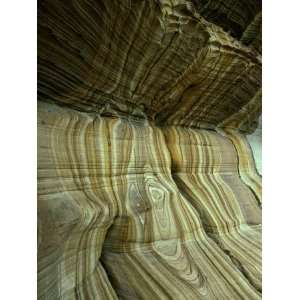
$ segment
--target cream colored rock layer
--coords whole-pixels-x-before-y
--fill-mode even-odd
[[[256,164],[253,157],[253,153],[246,136],[239,132],[240,131],[224,128],[226,129],[217,131],[229,138],[232,142],[238,155],[238,163],[239,173],[241,178],[245,184],[249,186],[256,198],[258,203],[261,205],[262,199],[262,188],[261,175],[257,171]]]
[[[176,156],[171,159],[163,131],[145,120],[130,117],[126,119],[101,117],[96,114],[81,113],[40,102],[38,113],[39,122],[38,151],[38,207],[39,226],[38,293],[39,299],[217,299],[260,299],[261,295],[257,288],[260,278],[256,270],[260,269],[259,250],[259,233],[252,228],[260,223],[260,214],[248,189],[236,175],[227,180],[219,177],[211,178],[207,174],[204,184],[208,198],[203,196],[203,190],[191,188],[196,195],[193,200],[188,191],[174,182],[170,168],[176,161]],[[224,162],[215,152],[203,152],[205,159],[210,161],[205,168],[224,168],[226,164],[212,166],[210,162]],[[200,201],[202,205],[211,205],[206,209],[210,217],[200,210],[196,201]],[[190,157],[206,150],[193,150]],[[196,155],[190,163],[195,165],[198,159]],[[167,139],[173,138],[165,132]],[[212,207],[214,201],[219,208]],[[237,163],[231,156],[232,164]],[[206,138],[218,135],[214,133]],[[242,193],[238,198],[236,193]]]
[[[261,211],[255,195],[242,181],[238,169],[238,154],[230,140],[213,131],[193,129],[172,126],[163,130],[172,160],[172,173],[179,190],[196,209],[201,219],[205,230],[232,259],[256,289],[261,290]]]

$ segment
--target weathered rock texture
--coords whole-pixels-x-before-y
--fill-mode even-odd
[[[261,190],[260,134],[259,117],[261,113],[261,7],[260,1],[142,0],[121,1],[111,0],[45,0],[38,3],[38,298],[44,299],[261,299]]]

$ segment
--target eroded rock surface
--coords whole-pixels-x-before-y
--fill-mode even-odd
[[[254,158],[261,144],[253,137],[258,136],[258,120],[261,113],[261,6],[259,1],[142,0],[121,1],[111,0],[75,1],[46,0],[38,2],[38,264],[38,299],[261,299],[261,187],[260,162]]]

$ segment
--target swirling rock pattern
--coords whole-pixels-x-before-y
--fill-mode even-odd
[[[219,132],[229,138],[232,142],[238,154],[238,162],[239,174],[241,178],[244,182],[251,189],[258,200],[259,203],[261,203],[261,196],[262,190],[261,181],[261,177],[257,170],[259,169],[253,157],[253,151],[248,141],[246,136],[235,130],[229,129],[225,129],[223,130],[219,130]]]
[[[100,256],[117,295],[122,298],[137,299],[165,298],[172,297],[179,299],[195,299],[199,297],[210,299],[220,299],[224,297],[235,299],[259,299],[259,294],[251,285],[234,263],[215,243],[207,234],[204,228],[201,214],[197,213],[196,207],[190,199],[185,198],[174,181],[171,172],[171,161],[163,133],[159,128],[144,121],[116,118],[108,118],[85,114],[41,103],[39,107],[40,172],[39,181],[40,218],[42,227],[47,233],[42,234],[42,251],[43,255],[39,258],[41,267],[41,276],[48,271],[54,278],[52,283],[46,275],[41,282],[41,291],[48,295],[54,295],[66,298],[78,295],[85,298],[115,297],[113,290],[107,282],[107,278],[99,261]],[[48,264],[58,247],[62,250],[57,255],[55,271]],[[53,219],[53,225],[46,220],[50,215]],[[51,224],[53,229],[50,236],[47,230]],[[43,236],[49,240],[49,244],[43,241]],[[108,287],[103,290],[105,283]]]
[[[237,264],[243,271],[245,275],[256,288],[261,290],[261,243],[260,236],[261,212],[255,196],[252,192],[240,179],[238,169],[237,154],[231,141],[214,132],[177,127],[171,127],[164,131],[167,141],[167,145],[172,157],[172,171],[174,179],[181,191],[197,210],[203,223],[205,230]]]
[[[257,136],[258,119],[261,113],[261,14],[259,1],[141,0],[40,0],[38,4],[38,299],[261,299],[261,183],[260,168],[253,158],[253,134]]]

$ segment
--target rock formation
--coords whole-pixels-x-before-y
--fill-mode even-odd
[[[261,299],[261,162],[259,157],[261,101],[261,2],[254,0],[245,1],[161,0],[39,0],[38,5],[38,299],[45,299],[247,299]]]

